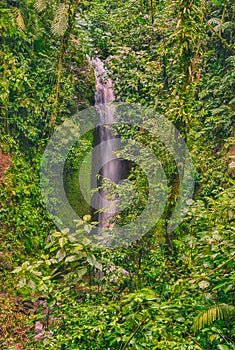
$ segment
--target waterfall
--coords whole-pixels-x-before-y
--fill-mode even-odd
[[[92,61],[94,68],[96,81],[95,104],[98,113],[99,123],[98,131],[99,149],[99,156],[92,160],[96,163],[96,169],[99,169],[99,174],[97,184],[98,188],[102,184],[104,179],[109,179],[117,184],[121,179],[121,159],[117,158],[114,152],[120,148],[120,140],[115,136],[111,127],[115,121],[115,107],[111,105],[115,98],[112,88],[112,80],[107,77],[103,62],[97,58]],[[112,217],[114,218],[117,208],[117,199],[113,194],[112,197],[107,190],[100,190],[100,194],[98,202],[98,207],[101,211],[98,216],[99,226],[102,227],[112,227],[114,224],[110,222]]]

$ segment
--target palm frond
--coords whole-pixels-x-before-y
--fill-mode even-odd
[[[61,3],[58,8],[56,12],[55,17],[52,24],[52,33],[57,35],[62,36],[64,35],[67,29],[68,25],[68,7],[65,3]]]
[[[192,326],[192,329],[195,333],[200,330],[211,324],[212,322],[222,320],[227,320],[233,315],[235,315],[235,306],[231,305],[223,304],[219,304],[221,305],[217,305],[213,306],[206,310],[201,312],[196,318]]]

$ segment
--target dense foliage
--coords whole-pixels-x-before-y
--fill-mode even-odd
[[[231,0],[175,0],[147,1],[143,0],[71,1],[16,0],[0,2],[0,37],[0,129],[0,166],[1,202],[0,209],[2,246],[0,254],[0,274],[2,281],[0,300],[2,312],[0,319],[0,349],[187,349],[235,350],[235,276],[234,272],[235,248],[235,171],[235,129],[234,124],[235,60],[234,45],[235,23],[235,7]],[[150,232],[130,246],[113,249],[95,248],[83,233],[90,232],[94,223],[88,212],[77,224],[77,232],[57,231],[44,208],[40,194],[39,177],[40,159],[50,136],[58,125],[76,112],[93,104],[95,85],[92,69],[87,59],[87,55],[103,59],[112,80],[117,101],[135,103],[155,109],[155,117],[163,115],[173,123],[184,137],[194,162],[196,187],[193,200],[181,224],[174,232],[169,234],[166,229],[179,193],[177,165],[160,142],[143,130],[132,130],[120,127],[119,133],[124,139],[131,137],[148,147],[160,157],[170,188],[163,216]],[[128,208],[119,219],[121,224],[132,221],[146,205],[147,179],[140,167],[132,167],[129,176],[138,189],[138,210]],[[68,170],[78,169],[84,154],[92,147],[93,138],[90,133],[70,151],[66,165]],[[156,119],[148,120],[154,129]],[[128,192],[128,182],[123,189]]]

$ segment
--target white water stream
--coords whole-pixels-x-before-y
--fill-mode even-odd
[[[91,62],[94,66],[96,82],[95,104],[99,117],[99,123],[98,134],[100,150],[99,162],[98,166],[100,179],[98,183],[101,184],[104,179],[108,179],[116,183],[118,183],[121,179],[121,160],[116,157],[115,153],[120,147],[120,142],[118,138],[113,135],[112,126],[115,121],[114,115],[115,113],[115,107],[111,105],[115,98],[112,88],[112,80],[107,77],[103,62],[97,58]],[[99,208],[101,211],[99,214],[98,219],[100,223],[100,227],[112,227],[115,214],[117,210],[117,198],[106,190],[100,190]],[[113,218],[111,223],[111,218]]]

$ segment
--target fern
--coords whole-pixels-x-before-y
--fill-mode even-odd
[[[48,1],[46,0],[37,0],[34,5],[35,9],[39,12],[41,12],[45,10],[47,6]]]
[[[235,56],[234,55],[229,57],[226,59],[226,63],[227,62],[230,64],[235,66]]]
[[[14,7],[12,7],[8,9],[4,9],[4,13],[5,12],[7,13],[9,18],[12,22],[17,24],[18,28],[22,30],[26,30],[24,29],[26,28],[24,18],[22,13],[19,8]]]
[[[16,20],[17,23],[19,28],[23,30],[25,30],[26,26],[25,28],[25,24],[23,16],[20,10],[18,9],[17,13]]]
[[[230,21],[226,22],[223,23],[220,19],[216,18],[210,18],[212,19],[208,20],[208,24],[212,25],[214,29],[217,33],[219,31],[223,32],[229,29],[232,30],[234,27],[234,22]]]
[[[224,32],[227,30],[232,30],[235,26],[234,22],[230,21],[228,21],[224,23],[221,25],[221,31]]]
[[[57,35],[62,36],[64,35],[68,27],[68,7],[65,3],[61,3],[63,4],[60,4],[56,12],[55,17],[52,24],[52,33]]]
[[[228,320],[231,316],[235,314],[235,306],[231,305],[223,304],[219,304],[221,305],[217,305],[213,306],[206,310],[201,312],[196,318],[192,326],[192,330],[196,333],[198,331],[211,324],[212,322],[222,320]]]
[[[208,20],[208,23],[212,25],[221,26],[221,20],[218,18],[212,18]]]

